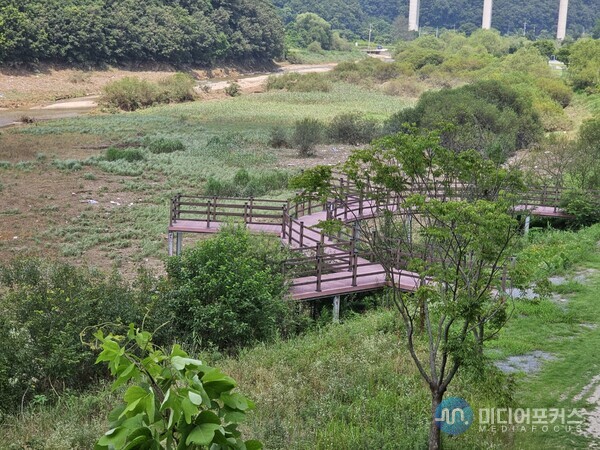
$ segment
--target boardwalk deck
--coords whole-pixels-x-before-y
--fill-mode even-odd
[[[365,200],[355,192],[324,205],[305,203],[292,205],[288,202],[254,199],[227,199],[177,196],[173,199],[169,231],[170,237],[177,234],[177,250],[181,248],[181,233],[216,233],[232,218],[242,223],[252,232],[261,232],[278,235],[285,244],[303,256],[291,262],[298,265],[304,264],[313,267],[316,274],[296,277],[292,283],[290,294],[293,300],[309,300],[380,289],[390,284],[391,280],[382,266],[357,256],[353,244],[355,237],[351,241],[341,242],[325,235],[316,226],[322,221],[333,218],[349,223],[370,219],[381,213],[381,207],[370,200]],[[534,194],[525,200],[528,204],[517,206],[515,210],[533,216],[569,218],[567,214],[557,206],[559,197],[558,191],[550,194],[545,188],[538,199]],[[420,282],[418,274],[404,271],[394,274],[395,285],[407,292],[416,290]],[[401,214],[401,202],[392,200],[382,208]],[[550,206],[544,205],[544,199],[548,199]]]

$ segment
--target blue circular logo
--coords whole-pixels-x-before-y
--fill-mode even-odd
[[[463,398],[452,397],[442,401],[442,402],[437,408],[435,414],[435,420],[436,424],[441,431],[447,434],[454,435],[459,435],[467,431],[474,421],[474,414],[472,409],[470,406]]]

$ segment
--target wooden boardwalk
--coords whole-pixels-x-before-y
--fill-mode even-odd
[[[183,233],[215,233],[227,223],[232,221],[243,224],[251,231],[275,234],[299,256],[284,263],[287,267],[301,273],[293,279],[290,290],[291,298],[298,301],[315,299],[376,290],[390,284],[393,279],[395,285],[408,292],[416,290],[421,282],[419,274],[400,270],[392,274],[386,272],[382,266],[358,255],[355,236],[345,241],[328,236],[316,227],[323,220],[338,219],[347,224],[375,217],[381,213],[381,206],[354,192],[350,192],[342,199],[338,199],[322,204],[309,200],[300,200],[292,204],[288,201],[254,199],[194,197],[179,195],[172,200],[169,233],[169,252],[173,255],[173,241],[175,237],[177,254],[181,252]],[[557,206],[560,200],[559,192],[544,192],[531,194],[516,209],[524,214],[546,217],[570,217]],[[402,199],[390,199],[383,207],[387,210],[398,213],[402,210]]]

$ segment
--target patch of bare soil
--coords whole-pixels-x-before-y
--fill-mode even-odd
[[[140,248],[133,238],[128,247],[116,250],[104,248],[100,245],[87,250],[79,256],[67,255],[64,251],[70,230],[82,229],[80,218],[84,214],[93,218],[90,235],[100,233],[105,237],[127,228],[128,224],[113,220],[119,213],[119,209],[131,207],[144,201],[138,193],[124,191],[119,177],[95,172],[93,181],[85,178],[82,173],[63,173],[43,164],[28,172],[19,170],[7,170],[0,173],[3,190],[0,199],[0,260],[7,262],[17,255],[59,258],[78,264],[84,264],[107,270],[119,265],[121,273],[134,275],[140,263]],[[154,269],[162,269],[162,262],[157,259],[146,259],[143,266]],[[79,246],[79,242],[71,242],[70,245]]]
[[[600,448],[600,375],[597,375],[591,380],[589,384],[584,387],[581,392],[574,397],[573,401],[580,401],[585,398],[590,405],[592,405],[593,410],[587,412],[586,417],[586,422],[583,434],[594,439],[589,448]]]

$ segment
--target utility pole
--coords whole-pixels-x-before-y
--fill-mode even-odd
[[[370,53],[371,49],[371,41],[373,28],[371,23],[369,27],[369,31],[368,46],[367,53]]]

